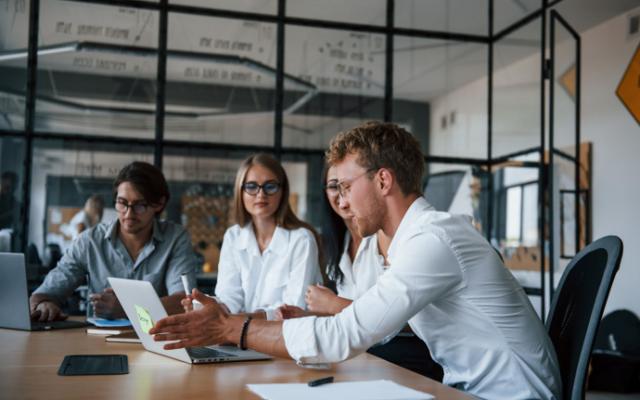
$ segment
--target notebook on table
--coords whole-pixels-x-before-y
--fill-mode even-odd
[[[128,331],[122,333],[111,335],[105,337],[105,341],[109,342],[126,343],[142,343],[140,339],[135,331]]]

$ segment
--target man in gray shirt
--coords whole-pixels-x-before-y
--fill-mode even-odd
[[[113,184],[113,194],[118,217],[113,223],[100,224],[81,233],[64,255],[57,265],[47,276],[43,284],[35,290],[30,299],[31,316],[33,320],[48,321],[67,318],[60,309],[62,303],[88,276],[90,297],[97,316],[112,318],[126,317],[124,312],[112,289],[108,287],[107,276],[150,281],[161,297],[162,303],[170,314],[182,312],[180,301],[185,295],[181,279],[182,273],[187,275],[191,287],[195,287],[195,270],[197,262],[192,250],[189,235],[181,226],[167,221],[159,221],[157,217],[164,209],[169,199],[168,186],[162,172],[150,164],[142,162],[134,162],[122,168]]]

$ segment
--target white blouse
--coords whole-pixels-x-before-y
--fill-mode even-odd
[[[336,286],[339,296],[347,299],[354,300],[361,296],[370,288],[374,286],[379,276],[385,272],[384,261],[383,257],[379,252],[376,234],[363,238],[356,253],[353,264],[349,255],[349,245],[351,238],[347,231],[345,238],[344,250],[338,265],[343,274],[343,278],[341,282],[336,282]]]
[[[218,299],[227,306],[231,313],[265,311],[268,320],[272,320],[276,309],[283,304],[295,305],[302,308],[306,307],[304,299],[307,286],[322,282],[318,261],[318,247],[313,234],[306,227],[292,230],[276,227],[269,246],[261,254],[251,223],[243,227],[236,225],[229,228],[225,233],[219,261],[217,282],[215,292]]]

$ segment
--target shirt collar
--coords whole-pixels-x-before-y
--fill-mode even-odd
[[[252,224],[248,223],[242,228],[235,247],[240,250],[246,250],[255,255],[260,255],[260,252],[253,228]],[[289,239],[289,230],[283,228],[277,225],[268,247],[264,252],[271,251],[280,255],[286,255]]]
[[[112,244],[114,241],[117,237],[119,224],[119,220],[117,218],[109,224],[106,231],[106,237]],[[153,224],[152,239],[156,241],[161,242],[165,240],[165,236],[160,227],[157,219],[154,217]]]
[[[420,215],[427,211],[436,211],[434,207],[430,205],[424,197],[420,196],[410,206],[405,213],[391,241],[387,254],[390,261],[392,259],[395,252],[396,247],[400,245],[399,243],[404,242],[403,236],[410,232],[411,228],[418,219]]]
[[[112,243],[114,243],[115,239],[116,239],[118,230],[119,222],[117,218],[111,222],[107,227],[106,234],[106,238]]]

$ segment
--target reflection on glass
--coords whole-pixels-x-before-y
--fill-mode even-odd
[[[493,136],[493,156],[498,157],[531,148],[540,146],[541,125],[540,118],[541,113],[540,98],[541,83],[540,20],[536,19],[507,36],[497,41],[494,47]]]
[[[157,63],[156,51],[157,47],[158,15],[155,11],[123,7],[114,7],[53,0],[41,3],[39,33],[38,81],[36,111],[36,129],[44,131],[127,137],[153,137],[155,115]]]
[[[506,225],[505,246],[511,246],[516,245],[520,243],[522,238],[521,225],[521,219],[522,187],[516,186],[517,187],[512,187],[506,190]]]
[[[395,0],[395,23],[397,27],[453,33],[471,34],[483,36],[488,36],[489,0]]]
[[[274,128],[276,61],[276,26],[270,23],[202,17],[180,14],[172,14],[169,19],[169,31],[173,33],[169,38],[168,46],[165,129],[165,138],[171,139],[273,146]]]
[[[506,266],[513,270],[519,270],[515,277],[520,277],[538,276],[539,281],[540,261],[538,215],[538,183],[539,171],[537,167],[531,166],[522,166],[514,162],[493,167],[494,187],[494,196],[493,211],[495,224],[492,242],[501,253]],[[536,287],[540,285],[526,281],[526,286]]]
[[[384,65],[385,35],[366,33],[288,26],[286,32],[285,70],[286,74],[312,85],[317,89],[309,95],[289,82],[285,82],[283,144],[287,147],[324,149],[336,133],[365,121],[374,119],[383,120],[384,100]]]
[[[19,251],[21,246],[22,224],[21,208],[23,200],[23,183],[24,174],[23,170],[25,150],[25,143],[23,139],[11,138],[0,138],[0,252]]]
[[[110,222],[116,218],[112,190],[113,180],[124,166],[133,161],[153,162],[152,148],[127,145],[84,145],[58,140],[38,140],[34,143],[29,230],[29,243],[34,243],[41,256],[55,248],[61,251],[66,249],[77,234],[76,225],[73,220],[78,213],[83,210],[88,199],[92,196],[100,196],[105,205],[101,222]]]
[[[320,212],[321,208],[321,197],[325,195],[323,183],[321,177],[322,170],[324,165],[324,155],[322,151],[314,154],[303,154],[285,153],[282,157],[283,166],[287,173],[294,196],[290,196],[290,203],[294,211],[299,218],[309,223],[318,229],[322,224],[322,220],[325,216]]]
[[[287,2],[287,6],[286,10],[287,16],[332,21],[374,25],[386,25],[386,0],[352,0],[348,1],[338,0],[325,0],[321,1],[311,0],[296,0]]]
[[[399,36],[394,39],[394,99],[403,101],[398,108],[394,103],[394,120],[401,122],[400,116],[403,112],[402,108],[413,105],[415,115],[430,115],[430,127],[424,127],[424,133],[414,129],[413,133],[419,137],[429,131],[429,137],[422,140],[425,153],[433,155],[487,159],[487,46],[483,44],[426,39]]]
[[[458,164],[427,163],[425,167],[424,186],[424,195],[428,202],[438,210],[455,214],[461,214],[470,216],[476,229],[482,233],[486,230],[487,213],[487,194],[488,176],[484,167]]]
[[[561,24],[555,23],[555,30],[556,37],[555,44],[555,52],[553,60],[554,76],[554,91],[553,104],[554,110],[553,121],[554,147],[559,149],[565,153],[574,157],[576,154],[575,132],[576,134],[576,44],[575,40]]]
[[[502,30],[516,23],[532,13],[538,10],[542,7],[542,0],[492,0],[494,3],[494,33],[498,33]]]
[[[278,0],[217,0],[213,1],[207,0],[169,0],[169,4],[175,4],[211,8],[226,10],[255,13],[268,14],[277,14],[277,8]]]
[[[0,129],[20,131],[24,129],[26,74],[26,68],[27,64],[26,51],[28,47],[28,21],[30,2],[24,1],[6,1],[0,7],[0,78],[0,125]]]
[[[163,157],[163,172],[167,179],[172,196],[166,208],[166,218],[180,224],[189,232],[194,250],[202,257],[202,272],[207,273],[216,272],[217,268],[221,246],[226,229],[233,224],[233,197],[235,175],[244,155],[206,154],[202,152],[184,152],[177,149],[169,149],[170,154]]]

